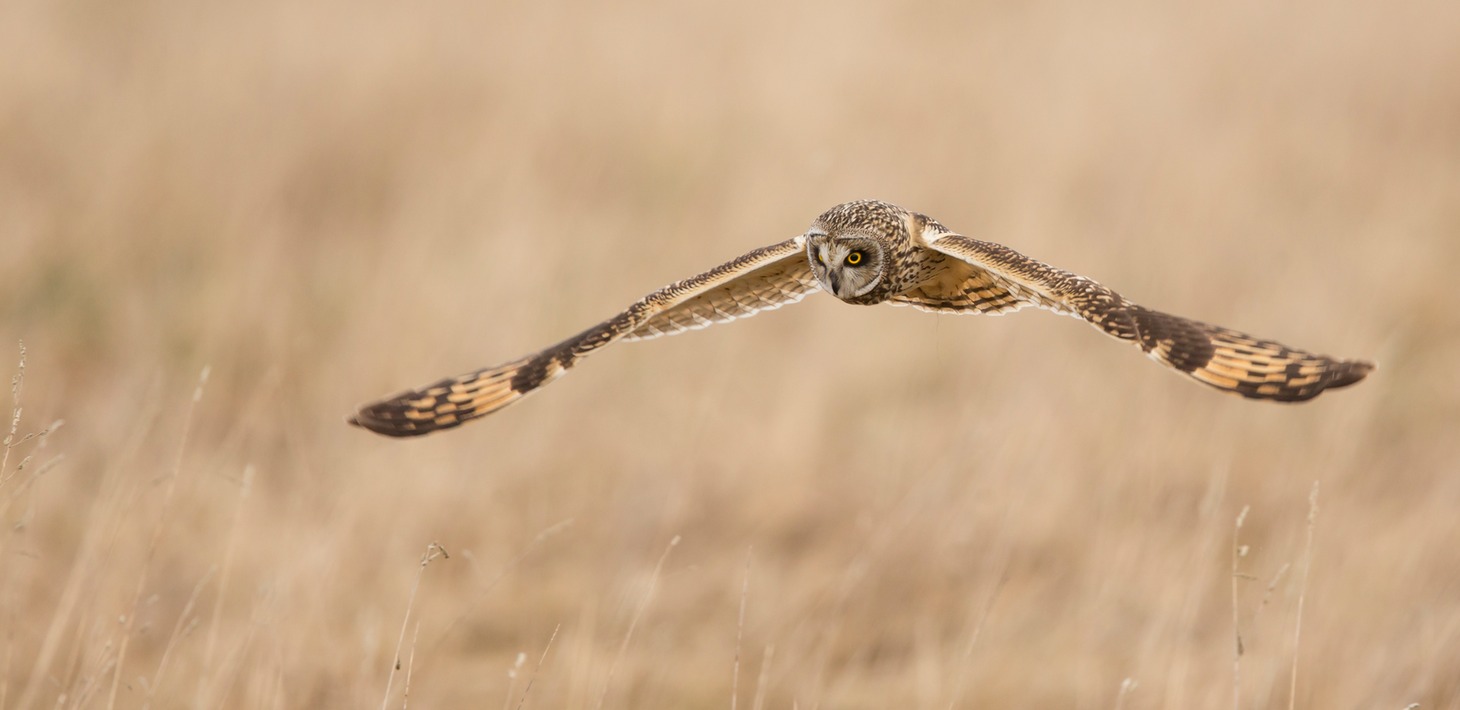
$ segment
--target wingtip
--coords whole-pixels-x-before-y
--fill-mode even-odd
[[[1345,387],[1356,383],[1362,380],[1377,368],[1377,364],[1369,361],[1357,360],[1342,361],[1343,369],[1339,372],[1339,376],[1330,387]]]
[[[419,422],[378,415],[374,410],[378,405],[363,407],[355,413],[346,417],[345,421],[348,425],[360,428],[379,435],[394,438],[416,437],[438,430],[441,426],[429,426],[427,422]]]
[[[344,422],[353,427],[357,427],[370,432],[387,436],[401,436],[394,428],[387,426],[377,418],[370,415],[365,407],[346,417]]]

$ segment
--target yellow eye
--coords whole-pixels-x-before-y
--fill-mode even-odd
[[[853,251],[847,255],[845,262],[849,265],[854,266],[861,264],[864,259],[863,251]]]

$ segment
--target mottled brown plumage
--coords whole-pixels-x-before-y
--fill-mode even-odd
[[[1331,359],[1232,330],[1140,307],[1093,280],[1046,265],[1001,245],[954,234],[929,217],[875,200],[841,204],[822,214],[805,234],[749,253],[705,273],[661,288],[612,318],[551,347],[512,362],[450,378],[364,406],[348,422],[388,436],[412,436],[452,427],[503,408],[554,380],[594,350],[618,340],[641,340],[696,329],[777,308],[824,288],[845,302],[861,305],[889,303],[942,313],[1004,314],[1031,305],[1083,319],[1110,336],[1131,343],[1156,360],[1201,383],[1249,398],[1296,403],[1359,381],[1374,368],[1369,362]]]

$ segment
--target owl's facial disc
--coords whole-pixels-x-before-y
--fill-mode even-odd
[[[808,256],[814,274],[824,289],[843,300],[859,297],[870,291],[880,283],[884,269],[884,255],[881,245],[875,240],[859,236],[835,237],[824,235],[813,235],[808,241]]]

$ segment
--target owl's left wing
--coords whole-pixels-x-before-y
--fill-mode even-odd
[[[557,344],[514,361],[452,377],[363,406],[347,422],[387,436],[413,436],[454,427],[507,406],[557,378],[590,353],[617,340],[649,338],[707,326],[796,302],[818,287],[804,251],[804,237],[799,236],[774,245],[758,249],[701,274],[670,285],[642,298],[614,317]]]
[[[1249,398],[1291,402],[1309,400],[1325,390],[1350,385],[1364,378],[1375,367],[1372,363],[1355,360],[1340,360],[1290,347],[1274,341],[1257,338],[1241,332],[1149,309],[1134,303],[1093,280],[1045,264],[1002,245],[953,234],[942,234],[926,238],[927,247],[975,266],[975,277],[989,284],[976,292],[987,292],[987,310],[995,312],[1012,309],[1011,298],[1085,320],[1110,336],[1136,345],[1151,358],[1203,384]]]

